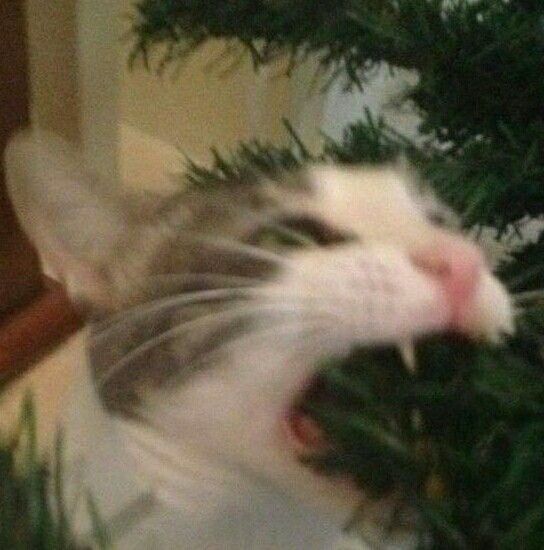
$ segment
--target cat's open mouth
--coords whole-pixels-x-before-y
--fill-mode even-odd
[[[305,384],[285,414],[284,425],[288,440],[293,447],[296,453],[303,457],[314,457],[324,454],[333,448],[333,443],[319,423],[309,411],[308,403],[323,410],[337,406],[339,401],[344,401],[346,397],[341,394],[341,388],[331,385],[330,380],[325,374],[326,368],[318,370]],[[407,373],[413,373],[416,367],[415,362],[415,345],[411,342],[392,346],[397,349],[398,356]],[[340,357],[337,362],[345,364],[350,361],[349,357]],[[361,364],[355,367],[360,368]]]
[[[436,449],[430,442],[445,429],[449,429],[450,415],[464,416],[467,401],[478,397],[466,391],[478,373],[494,364],[491,353],[489,362],[482,359],[482,342],[474,336],[448,331],[423,336],[403,345],[356,346],[346,355],[327,360],[307,382],[289,407],[284,422],[288,440],[298,459],[321,475],[375,490],[382,495],[392,490],[417,487],[431,475]],[[384,452],[388,456],[389,464],[383,462]],[[435,408],[445,411],[436,417]]]

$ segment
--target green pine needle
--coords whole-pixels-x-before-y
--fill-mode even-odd
[[[39,454],[36,427],[36,413],[31,395],[27,395],[23,401],[19,423],[11,435],[0,437],[0,548],[12,550],[82,550],[87,547],[77,540],[71,528],[64,493],[63,439],[60,432],[55,442],[54,455],[50,461]],[[104,543],[106,530],[102,527],[96,534],[96,542],[99,548],[110,548]],[[99,514],[95,507],[89,507],[94,524],[99,524]]]
[[[138,0],[134,9],[132,35],[134,40],[133,59],[159,59],[158,66],[163,69],[185,57],[211,39],[223,39],[237,56],[242,49],[252,56],[256,66],[266,65],[281,56],[289,57],[293,66],[312,55],[326,74],[347,78],[352,85],[363,86],[378,63],[385,62],[391,66],[418,70],[421,78],[400,100],[415,106],[422,119],[419,132],[428,139],[426,148],[417,148],[392,134],[391,129],[361,113],[362,123],[349,128],[341,144],[327,143],[327,152],[331,158],[344,162],[375,162],[407,150],[442,197],[464,215],[466,226],[491,225],[502,231],[525,216],[539,216],[544,202],[544,123],[542,105],[544,92],[544,34],[542,30],[544,4],[535,1],[475,0],[328,0],[324,2],[309,0],[237,0],[226,2],[219,0]],[[258,151],[252,144],[252,153],[264,160],[265,151]]]
[[[544,509],[541,504],[544,487],[544,371],[541,364],[529,365],[512,351],[515,340],[502,349],[475,344],[449,337],[425,338],[416,345],[418,370],[411,375],[395,348],[357,349],[347,358],[327,364],[321,380],[321,391],[310,397],[304,408],[321,424],[334,444],[333,451],[312,460],[313,465],[331,472],[349,474],[371,495],[378,498],[394,494],[419,513],[424,535],[421,541],[422,547],[480,549],[512,547],[512,541],[526,541],[530,548],[537,548],[544,535]]]

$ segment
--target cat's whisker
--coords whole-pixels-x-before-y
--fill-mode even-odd
[[[250,277],[238,275],[227,275],[211,273],[168,273],[153,275],[147,278],[148,283],[143,286],[152,292],[154,283],[157,289],[162,286],[162,288],[169,285],[199,284],[206,283],[206,288],[198,289],[203,291],[208,290],[216,290],[239,287],[248,288],[252,286],[256,286],[263,282],[260,278]],[[189,292],[183,292],[173,295],[161,295],[150,299],[128,310],[125,310],[100,321],[97,325],[97,333],[105,330],[121,320],[127,319],[132,315],[138,314],[139,311],[146,311],[150,309],[152,314],[156,310],[154,305]],[[216,287],[211,285],[216,283]]]
[[[278,319],[274,322],[270,321],[266,327],[260,326],[253,327],[236,336],[230,338],[216,346],[200,354],[195,358],[191,358],[180,374],[183,379],[195,372],[206,368],[207,364],[212,364],[213,359],[230,350],[249,343],[253,346],[258,344],[259,339],[264,339],[266,345],[270,345],[270,338],[283,337],[285,332],[301,341],[306,339],[310,329],[317,331],[318,329],[322,330],[326,325],[326,315],[315,315],[302,321],[297,318],[284,318]],[[300,347],[292,346],[295,351]]]
[[[169,308],[179,308],[186,306],[215,301],[223,301],[244,298],[249,298],[253,296],[256,288],[252,287],[228,287],[226,288],[219,288],[193,291],[171,296],[161,297],[147,302],[129,310],[122,312],[107,320],[105,325],[100,326],[97,331],[96,338],[99,341],[108,335],[109,331],[118,329],[130,324],[148,315],[155,313],[162,313]]]
[[[167,294],[163,286],[164,293],[153,296],[143,302],[122,311],[113,314],[106,318],[99,321],[95,322],[97,332],[101,332],[120,321],[124,321],[133,315],[137,315],[141,312],[145,312],[149,309],[152,313],[161,304],[166,301],[168,306],[170,301],[193,292],[198,292],[244,288],[249,288],[255,285],[248,284],[253,281],[260,282],[258,279],[242,277],[235,277],[225,276],[224,281],[222,276],[215,277],[213,274],[209,274],[210,278],[207,282],[215,281],[225,283],[233,282],[233,286],[226,286],[223,284],[215,286],[207,286],[204,288],[184,291],[183,289],[176,293],[171,293]],[[164,282],[178,285],[189,284],[196,284],[207,280],[200,274],[167,274],[148,277],[148,281],[157,280],[157,288]],[[145,288],[152,292],[152,283],[146,283]]]
[[[280,294],[277,290],[269,288],[249,287],[235,287],[193,291],[173,296],[162,297],[138,306],[132,310],[117,315],[101,325],[96,332],[95,339],[99,342],[110,336],[113,331],[119,330],[136,321],[150,315],[164,313],[166,309],[171,308],[181,311],[183,308],[205,303],[215,302],[219,303],[260,298],[262,304],[272,303],[272,299],[282,300],[286,303],[294,304],[303,302],[322,301],[322,297],[315,295],[304,296],[296,295],[289,296],[284,292]]]
[[[272,303],[268,305],[260,303],[248,306],[229,309],[219,312],[215,311],[181,323],[161,333],[146,341],[132,350],[110,368],[98,381],[98,385],[102,386],[110,380],[113,376],[139,357],[162,344],[182,335],[189,330],[193,331],[199,328],[213,327],[215,325],[221,326],[225,323],[232,322],[247,315],[256,314],[263,315],[263,313],[280,313],[283,315],[290,314],[295,315],[299,314],[304,310],[297,304]],[[312,314],[318,312],[312,309]],[[322,312],[325,314],[329,312]]]
[[[230,339],[224,343],[205,353],[200,355],[196,361],[194,366],[189,365],[183,369],[186,372],[193,372],[197,370],[200,364],[206,360],[211,360],[215,356],[227,352],[232,348],[238,347],[242,344],[252,344],[262,338],[268,341],[269,335],[280,336],[284,333],[291,334],[296,333],[300,346],[293,346],[293,352],[299,352],[303,350],[306,345],[313,345],[307,341],[308,335],[312,332],[320,331],[326,323],[323,317],[317,315],[302,321],[298,320],[282,320],[280,325],[261,327],[255,328],[236,337]],[[162,392],[160,398],[160,405],[168,404],[168,392]],[[296,329],[293,328],[293,324],[296,324]],[[176,399],[175,394],[172,398]]]
[[[277,253],[255,245],[244,243],[226,238],[217,237],[209,235],[196,233],[187,233],[194,237],[194,241],[199,241],[213,247],[233,252],[270,263],[273,265],[290,265],[293,263],[287,258]]]
[[[239,275],[226,275],[209,272],[200,273],[172,273],[156,274],[149,277],[148,281],[152,284],[196,284],[204,283],[209,284],[217,284],[217,288],[222,288],[230,284],[241,286],[245,283],[248,285],[262,283],[262,279],[254,277],[250,277]]]

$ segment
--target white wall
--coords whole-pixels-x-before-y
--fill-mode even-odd
[[[348,124],[363,118],[366,107],[374,117],[382,115],[390,125],[406,136],[413,138],[417,136],[417,126],[420,118],[409,108],[399,108],[397,100],[407,87],[417,81],[417,77],[415,73],[397,69],[393,74],[387,66],[383,65],[376,70],[375,75],[370,83],[364,85],[364,92],[354,89],[348,92],[344,91],[345,83],[339,80],[332,85],[326,97],[323,112],[322,130],[327,135],[336,140],[341,139],[343,131]]]

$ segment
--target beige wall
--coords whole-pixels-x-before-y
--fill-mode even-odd
[[[77,69],[76,8],[76,0],[57,0],[53,2],[41,0],[26,0],[27,27],[28,31],[31,98],[31,117],[33,123],[57,132],[69,139],[77,140],[80,134],[79,123],[80,102]]]
[[[184,152],[200,160],[208,159],[211,146],[224,150],[233,148],[238,141],[258,137],[280,142],[286,138],[280,118],[289,114],[289,83],[286,78],[268,73],[256,77],[247,59],[228,74],[223,74],[221,68],[213,63],[221,53],[223,47],[221,43],[214,43],[195,54],[175,72],[171,70],[160,77],[137,65],[131,72],[127,68],[123,73],[120,96],[121,118],[123,122],[179,148]]]

